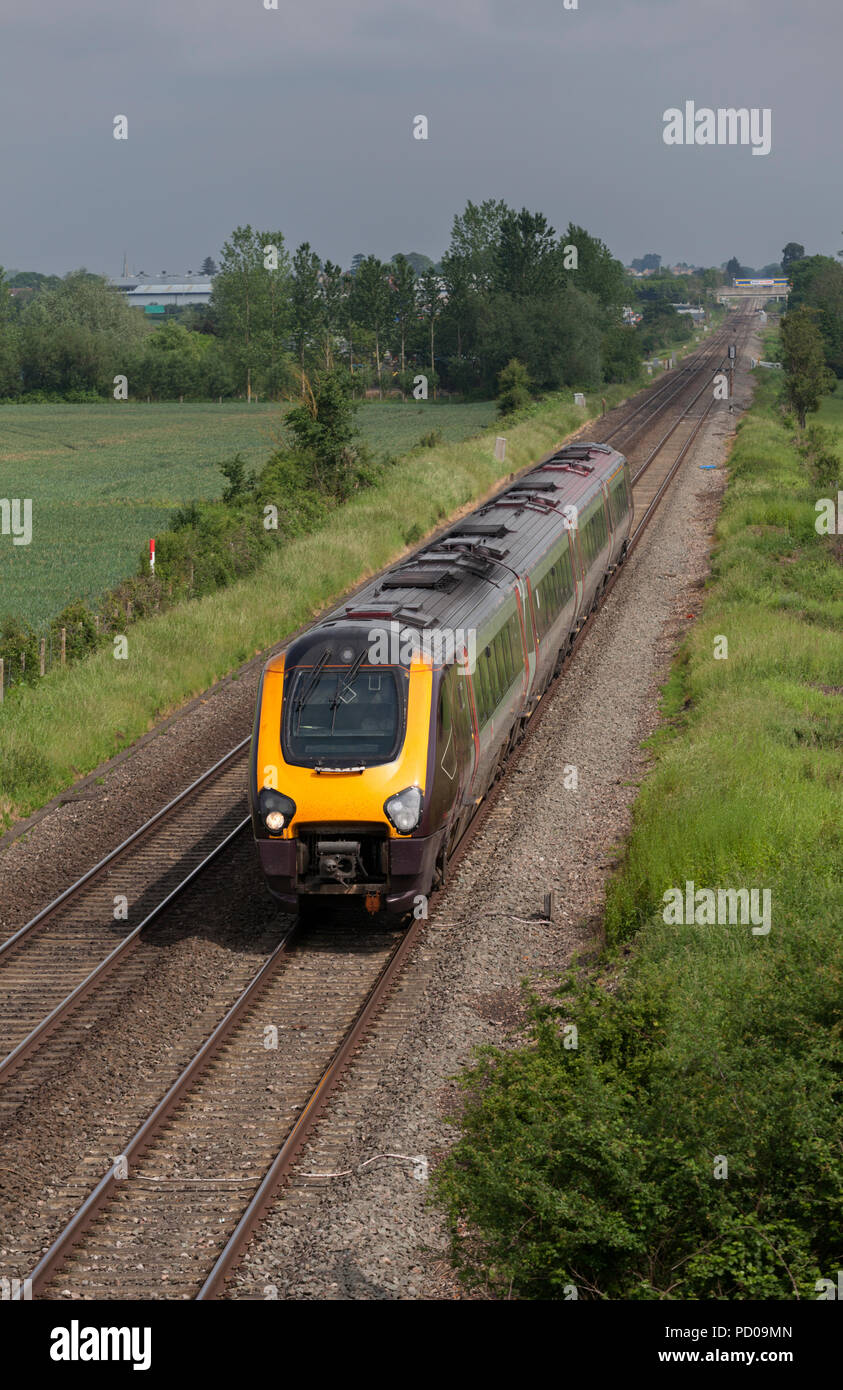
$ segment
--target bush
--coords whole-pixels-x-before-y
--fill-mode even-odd
[[[61,629],[65,630],[65,650],[67,660],[74,660],[87,655],[98,647],[100,641],[94,616],[83,601],[77,600],[66,606],[52,622],[50,628],[54,653],[60,652]]]
[[[38,678],[40,668],[39,659],[39,641],[36,633],[29,625],[9,615],[4,619],[0,628],[0,657],[4,659],[5,675],[5,682],[9,684],[21,682],[31,683]]]
[[[524,364],[513,358],[501,371],[498,376],[498,411],[501,416],[509,415],[529,405],[531,400],[529,375]]]

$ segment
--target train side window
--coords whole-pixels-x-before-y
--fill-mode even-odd
[[[481,726],[485,723],[488,716],[488,707],[489,703],[488,696],[488,669],[487,654],[484,650],[477,659],[475,670],[475,680],[477,695],[477,703],[478,721]]]
[[[513,614],[507,626],[512,662],[512,678],[515,679],[519,672],[522,664],[523,656],[520,639],[519,626],[517,615]]]
[[[573,592],[573,580],[570,547],[567,547],[562,558],[564,582],[563,585],[566,603]]]
[[[545,590],[545,582],[541,581],[536,587],[537,605],[537,617],[538,635],[542,638],[545,634],[549,625],[550,617],[548,606],[547,596]]]
[[[613,514],[615,526],[619,525],[628,510],[628,501],[625,476],[622,471],[612,485],[610,494],[613,506]]]
[[[485,650],[484,659],[486,686],[485,690],[486,700],[486,718],[490,717],[496,705],[496,673],[490,644]]]
[[[594,538],[593,517],[589,517],[586,529],[587,543],[587,555],[589,567],[593,563],[594,557]]]
[[[508,689],[512,682],[513,673],[512,658],[508,628],[504,627],[501,631],[500,636],[501,653],[505,677],[505,689]]]
[[[500,640],[497,634],[490,647],[490,661],[491,681],[493,697],[493,707],[497,707],[500,702],[504,685],[503,674],[500,668],[499,657]]]
[[[497,634],[495,641],[495,649],[499,683],[498,692],[498,702],[501,699],[509,684],[503,631]]]

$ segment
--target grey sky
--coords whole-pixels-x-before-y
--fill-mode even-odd
[[[447,244],[452,216],[471,198],[498,197],[545,212],[559,231],[572,219],[604,238],[623,260],[655,250],[668,259],[718,264],[734,253],[752,265],[776,259],[788,239],[834,255],[841,242],[840,152],[843,9],[839,0],[579,0],[579,10],[565,11],[562,0],[298,0],[268,12],[260,0],[64,0],[48,7],[27,0],[0,0],[0,264],[62,273],[77,265],[118,274],[125,248],[131,269],[181,271],[197,267],[239,222],[282,231],[291,248],[306,238],[320,255],[348,265],[353,252],[422,251],[437,257]],[[772,153],[755,158],[748,147],[668,147],[662,142],[663,111],[690,99],[699,106],[772,107]],[[112,139],[112,120],[117,113],[129,117],[129,141]],[[429,118],[429,140],[412,139],[412,118],[421,113]]]

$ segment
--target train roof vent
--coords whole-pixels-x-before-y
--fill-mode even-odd
[[[552,480],[535,478],[531,475],[527,475],[524,479],[507,490],[508,494],[521,491],[536,492],[547,492],[556,490],[559,485]]]
[[[379,592],[388,589],[411,588],[450,591],[458,584],[458,577],[446,568],[432,568],[409,567],[386,576],[381,582]]]
[[[582,477],[588,477],[594,470],[594,466],[573,458],[573,459],[550,462],[543,466],[549,470],[570,472]]]
[[[501,538],[510,533],[511,529],[502,523],[487,522],[481,521],[466,521],[453,531],[452,536],[471,536],[495,538]]]
[[[560,453],[566,453],[581,450],[585,450],[591,452],[597,452],[611,455],[614,451],[611,446],[602,443],[583,441],[564,446]]]
[[[437,551],[440,557],[447,554],[455,573],[467,572],[486,579],[492,570],[493,562],[500,557],[501,552],[493,551],[469,542],[459,545],[455,543],[448,545],[443,542],[430,549]]]
[[[423,628],[429,624],[431,620],[420,605],[396,604],[356,608],[352,606],[346,607],[344,620],[385,620],[401,622],[405,624]]]
[[[502,561],[508,553],[508,549],[500,549],[483,543],[479,540],[475,541],[468,537],[450,536],[442,539],[436,546],[437,550],[446,550],[450,553],[455,553],[461,556],[470,555],[483,560]]]

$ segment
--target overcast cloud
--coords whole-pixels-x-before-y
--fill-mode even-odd
[[[562,0],[395,0],[279,0],[276,12],[259,0],[61,0],[53,7],[26,0],[0,0],[0,168],[3,194],[0,264],[60,273],[79,265],[117,275],[125,249],[132,270],[179,272],[197,268],[239,222],[282,231],[291,248],[306,238],[320,254],[347,266],[354,252],[421,251],[438,258],[448,242],[451,219],[469,198],[498,197],[545,212],[559,231],[572,219],[603,238],[623,260],[654,250],[666,259],[718,264],[733,254],[755,266],[776,259],[788,239],[834,255],[841,245],[840,155],[843,6],[836,0],[580,0],[578,11],[565,11]],[[748,147],[668,147],[662,142],[663,112],[690,99],[699,105],[772,108],[772,153],[755,158]],[[128,116],[129,140],[114,141],[111,122],[117,113]],[[428,116],[429,140],[412,139],[412,119]]]

